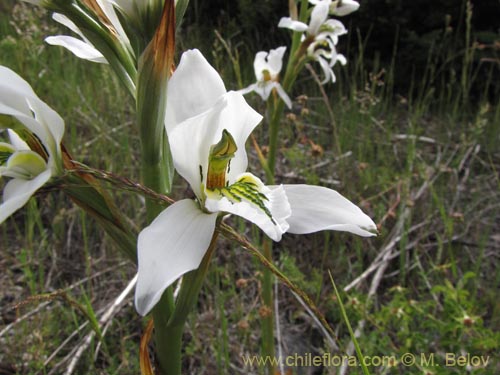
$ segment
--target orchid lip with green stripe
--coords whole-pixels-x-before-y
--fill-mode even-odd
[[[136,311],[145,316],[157,303],[165,289],[185,273],[198,268],[208,248],[215,230],[217,218],[220,214],[234,214],[254,223],[268,236],[275,241],[280,241],[285,232],[300,234],[310,233],[322,230],[338,230],[351,232],[363,236],[372,236],[377,229],[373,221],[351,202],[333,190],[317,186],[295,185],[266,186],[258,177],[246,171],[248,162],[244,143],[263,117],[252,109],[238,92],[227,92],[220,76],[210,65],[197,49],[184,53],[179,64],[168,85],[165,125],[176,170],[190,185],[198,200],[185,199],[178,201],[160,213],[152,223],[141,231],[138,240],[138,279],[135,297]]]
[[[236,181],[230,185],[226,177],[227,172],[230,171],[230,163],[235,154],[238,149],[233,137],[226,129],[223,129],[220,141],[210,147],[208,169],[206,183],[205,197],[216,200],[226,197],[230,202],[235,203],[245,201],[259,209],[267,215],[273,224],[277,224],[265,203],[270,201],[267,196],[261,192],[265,186],[258,178],[249,173],[245,173],[239,177]],[[206,202],[206,198],[202,202],[203,206]]]

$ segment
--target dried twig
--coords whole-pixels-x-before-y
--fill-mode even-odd
[[[137,279],[137,274],[129,283],[126,287],[114,301],[110,305],[107,309],[101,316],[98,323],[100,329],[117,313],[118,309],[121,305],[125,299],[135,286]],[[76,350],[66,370],[65,375],[71,375],[74,371],[77,364],[81,358],[84,352],[87,350],[96,334],[96,330],[93,330],[87,334],[85,338],[82,339],[80,343],[76,348]]]

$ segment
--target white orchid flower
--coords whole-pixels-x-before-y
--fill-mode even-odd
[[[329,38],[323,37],[324,38],[319,38],[313,43],[309,46],[307,52],[308,56],[319,63],[325,77],[321,83],[325,84],[330,81],[333,83],[336,82],[336,77],[332,69],[334,65],[338,62],[343,65],[347,65],[347,61],[344,55],[337,53],[335,46]]]
[[[314,7],[311,13],[309,25],[306,24],[300,21],[294,20],[288,17],[283,17],[279,22],[278,27],[286,28],[300,32],[306,32],[303,36],[303,40],[307,38],[313,39],[322,38],[329,38],[336,45],[338,42],[338,36],[348,33],[344,26],[340,21],[333,19],[328,19],[329,7],[332,0],[321,0]]]
[[[321,0],[315,6],[312,11],[310,18],[309,25],[304,23],[300,21],[294,20],[289,17],[282,17],[277,27],[287,28],[299,32],[306,32],[310,36],[315,36],[319,34],[321,28],[328,18],[329,8],[332,0]]]
[[[0,203],[0,223],[4,222],[12,214],[26,204],[30,197],[52,177],[62,173],[62,162],[60,144],[64,131],[64,122],[60,116],[45,103],[38,98],[28,83],[15,73],[6,67],[0,66],[0,129],[7,129],[10,142],[0,142],[0,177],[6,177],[11,179],[4,185],[2,199]],[[42,151],[35,152],[21,138],[17,133],[21,133],[36,137],[43,147]]]
[[[307,54],[310,59],[319,62],[320,66],[323,71],[325,78],[322,82],[324,84],[330,81],[335,82],[336,79],[332,69],[336,62],[338,61],[344,65],[347,62],[344,56],[336,52],[336,47],[339,36],[347,33],[346,29],[340,21],[333,19],[328,19],[328,15],[332,4],[332,0],[320,0],[312,2],[315,5],[311,13],[310,21],[309,25],[299,21],[293,20],[290,18],[282,18],[278,26],[291,29],[295,31],[304,32],[302,38],[302,42],[307,44]]]
[[[289,109],[293,106],[291,100],[279,82],[279,74],[282,68],[283,62],[283,57],[287,47],[282,46],[276,49],[273,49],[268,52],[263,51],[257,52],[254,62],[254,69],[257,80],[257,82],[239,91],[241,94],[245,94],[254,91],[266,102],[274,88],[278,93]]]
[[[330,2],[329,8],[330,14],[338,16],[344,16],[354,12],[358,10],[359,6],[360,6],[358,2],[353,0],[338,0]],[[316,5],[325,0],[309,0],[310,4]],[[331,1],[327,0],[325,1]]]
[[[61,46],[67,49],[79,58],[98,63],[108,63],[106,59],[98,49],[87,39],[79,28],[66,16],[55,12],[52,17],[55,21],[65,26],[78,35],[81,39],[75,37],[64,35],[50,36],[45,39],[48,44]],[[122,26],[111,1],[109,0],[95,0],[105,18],[107,25],[132,55],[133,55],[133,50],[127,35]]]
[[[147,227],[140,233],[138,240],[138,280],[135,297],[136,308],[141,315],[147,314],[159,300],[164,290],[183,274],[198,267],[209,246],[219,213],[231,213],[242,217],[256,224],[274,241],[279,241],[285,232],[301,234],[325,230],[339,230],[351,232],[363,236],[372,236],[376,228],[372,220],[356,206],[335,191],[322,187],[303,185],[266,186],[255,176],[247,172],[247,157],[245,149],[245,142],[262,117],[247,104],[241,94],[236,92],[227,92],[221,78],[197,49],[183,53],[179,66],[168,83],[166,127],[175,167],[180,175],[188,181],[196,196],[196,201],[188,199],[181,200],[168,207]]]

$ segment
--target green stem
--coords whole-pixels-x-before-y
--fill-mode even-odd
[[[262,315],[262,353],[264,358],[275,358],[274,335],[273,282],[274,278],[271,269],[266,266],[263,271],[262,284],[262,296],[265,308]],[[275,184],[276,159],[277,155],[280,124],[284,112],[285,104],[281,98],[274,96],[273,99],[269,99],[267,103],[270,118],[269,127],[269,150],[267,162],[260,160],[265,170],[268,184]],[[284,91],[289,94],[298,74],[305,64],[304,58],[309,40],[301,41],[301,33],[295,32],[292,39],[292,44],[290,55],[282,84]],[[266,238],[263,242],[263,253],[266,260],[271,264],[273,263],[272,256],[272,252],[273,242]],[[308,0],[301,0],[300,20],[304,22],[308,19]],[[268,374],[273,375],[276,369],[272,361],[268,361]]]
[[[273,291],[273,276],[272,272],[269,268],[265,267],[263,271],[262,288],[262,296],[264,304],[264,308],[261,312],[262,326],[261,325],[262,333],[262,350],[263,358],[274,358],[275,354],[274,340]],[[263,242],[263,250],[264,256],[269,263],[272,263],[272,242],[269,238],[265,238]],[[273,361],[268,361],[268,374],[272,375],[275,374],[275,367]]]
[[[280,98],[276,97],[276,98],[268,100],[268,108],[270,115],[269,132],[270,130],[269,141],[269,150],[267,162],[268,171],[267,172],[268,184],[274,184],[274,179],[276,163],[280,125],[280,121],[283,116],[285,105],[284,101]],[[292,51],[287,66],[282,86],[285,92],[289,93],[290,92],[299,72],[305,65],[306,61],[305,57],[308,44],[312,41],[306,39]]]
[[[167,329],[169,319],[173,312],[175,306],[172,287],[169,287],[163,294],[161,299],[154,308],[152,313],[155,327],[154,334],[155,346],[158,360],[160,367],[160,375],[181,375],[181,359],[182,337],[183,327],[182,325],[176,329]]]
[[[158,360],[160,364],[160,375],[180,375],[181,365],[181,355],[183,326],[168,329],[167,326],[169,320],[173,313],[175,306],[172,287],[168,287],[163,294],[162,297],[153,310],[153,314],[155,329],[155,348]],[[145,186],[159,193],[164,193],[169,190],[164,176],[166,167],[162,157],[162,147],[151,144],[150,136],[143,131],[145,123],[141,123],[141,135],[145,135],[142,139],[142,178]],[[159,215],[164,208],[157,201],[146,198],[146,208],[147,222],[150,223]],[[156,152],[151,152],[151,150],[156,150]]]
[[[162,194],[168,194],[169,190],[168,187],[163,179],[165,166],[161,158],[159,159],[148,160],[143,157],[142,164],[142,180],[144,185],[155,192]],[[150,198],[146,198],[146,208],[147,222],[150,223],[166,208],[160,205],[159,205],[157,200]]]

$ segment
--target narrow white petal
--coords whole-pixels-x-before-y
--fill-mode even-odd
[[[220,97],[226,93],[226,91],[223,81],[217,72],[208,62],[197,49],[184,52],[178,67],[168,82],[167,97],[166,125],[168,131],[188,118],[193,117],[206,111],[215,104]]]
[[[264,79],[263,71],[265,70],[269,70],[269,68],[267,60],[268,53],[264,51],[261,51],[256,54],[254,61],[254,70],[257,81],[263,81]]]
[[[67,17],[65,15],[58,13],[53,13],[52,18],[57,22],[63,25],[78,35],[82,38],[85,38],[83,34],[80,29],[76,26],[76,24]]]
[[[204,214],[193,200],[181,200],[166,209],[146,228],[140,234],[138,240],[138,278],[135,295],[135,303],[137,311],[144,316],[155,306],[165,289],[181,276],[187,272],[198,268],[207,250],[214,232],[217,214]]]
[[[30,149],[26,142],[20,138],[18,134],[14,131],[10,129],[7,129],[8,133],[10,142],[15,148],[15,149],[19,151],[26,150],[30,150]]]
[[[111,23],[117,33],[119,38],[126,47],[132,52],[132,50],[129,39],[120,22],[118,17],[112,4],[109,0],[97,0],[97,3]]]
[[[89,44],[83,41],[73,37],[62,35],[52,36],[46,38],[45,40],[48,44],[61,46],[67,49],[71,52],[76,56],[80,58],[94,62],[101,63],[107,63],[107,62],[103,55],[99,51]]]
[[[342,22],[338,20],[334,19],[329,19],[323,23],[330,31],[329,32],[339,36],[340,35],[342,35],[347,34],[347,30]]]
[[[357,10],[360,6],[358,2],[353,0],[342,0],[341,6],[335,7],[332,13],[333,14],[339,16],[344,16],[349,14]]]
[[[322,81],[321,84],[325,84],[332,80],[332,82],[335,82],[335,76],[327,61],[323,58],[318,56],[317,61],[319,62],[322,69],[325,77]]]
[[[251,92],[256,91],[256,89],[258,86],[258,84],[256,83],[254,83],[243,89],[236,91],[239,93],[243,95],[244,95]]]
[[[218,199],[206,199],[205,206],[210,212],[227,212],[241,217],[255,224],[274,241],[280,241],[283,234],[287,231],[289,226],[287,220],[291,213],[289,204],[284,190],[281,186],[268,192],[266,195],[268,199],[267,206],[272,215],[273,220],[261,209],[253,204],[244,201],[233,203],[226,198]]]
[[[312,12],[308,29],[308,33],[311,35],[317,35],[321,26],[326,21],[328,17],[330,1],[321,1],[314,7]]]
[[[288,232],[298,234],[302,234],[311,233],[324,230],[330,230],[345,231],[366,237],[375,235],[376,229],[374,222],[355,205],[336,191],[324,187],[305,185],[283,185],[292,210],[292,215],[287,220],[290,225]]]
[[[302,22],[294,20],[288,17],[283,17],[279,22],[278,27],[282,28],[286,28],[299,32],[303,32],[307,30],[308,30],[308,25]]]
[[[14,179],[9,181],[5,186],[3,192],[3,198],[0,204],[0,224],[2,223],[11,215],[26,204],[33,194],[49,180],[51,176],[51,170],[46,170],[35,178],[31,180]]]
[[[347,64],[347,60],[345,56],[344,55],[335,53],[335,61],[332,63],[334,64],[338,61],[341,65],[345,65]]]
[[[292,102],[290,98],[283,88],[279,83],[276,83],[275,87],[278,93],[278,94],[285,103],[290,110],[292,107]]]
[[[272,77],[275,78],[280,72],[282,68],[283,62],[283,57],[287,47],[283,46],[276,49],[274,49],[270,50],[267,60],[270,72]]]

